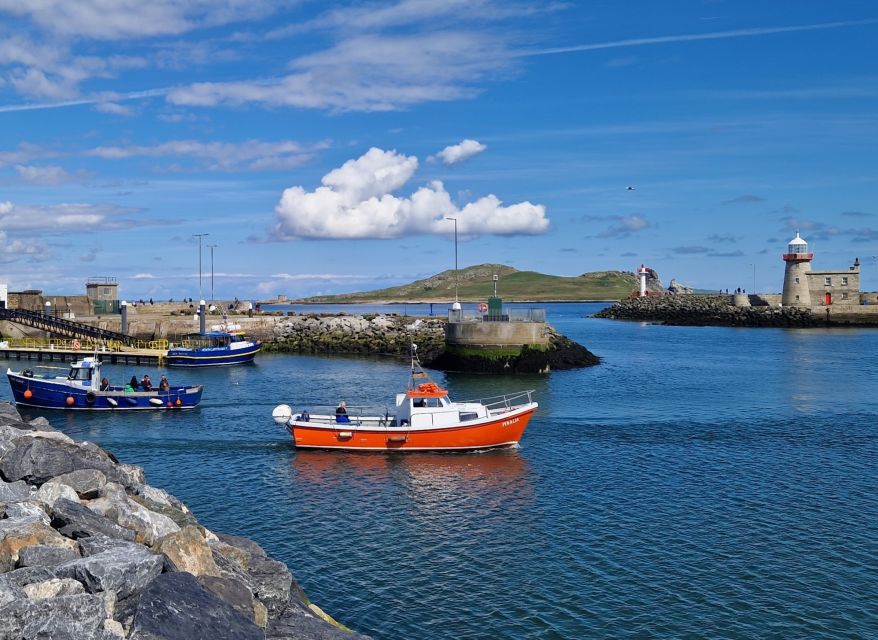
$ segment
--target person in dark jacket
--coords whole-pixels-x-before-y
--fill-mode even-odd
[[[137,378],[136,375],[132,375],[132,377],[130,381],[129,382],[129,386],[133,389],[131,390],[137,391],[139,387],[139,383]]]

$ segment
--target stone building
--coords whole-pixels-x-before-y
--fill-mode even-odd
[[[783,306],[813,307],[827,307],[833,305],[860,305],[860,264],[858,258],[847,270],[812,271],[813,253],[810,252],[806,241],[797,233],[796,237],[789,242],[787,253],[783,254],[785,266],[782,300]]]

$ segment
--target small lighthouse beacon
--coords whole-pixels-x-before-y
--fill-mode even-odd
[[[647,293],[647,281],[648,269],[642,264],[638,272],[639,277],[640,281],[640,290],[639,297],[646,297]]]
[[[797,232],[796,237],[788,243],[788,253],[782,254],[785,262],[785,269],[782,299],[782,306],[801,306],[810,307],[811,304],[808,273],[810,273],[813,254],[809,252],[808,245]]]

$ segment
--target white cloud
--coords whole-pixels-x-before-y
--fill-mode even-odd
[[[445,165],[452,165],[461,162],[478,154],[487,149],[487,146],[475,140],[470,139],[466,139],[458,144],[448,146],[436,154],[442,160]]]
[[[458,233],[466,235],[492,234],[503,235],[543,233],[550,223],[545,216],[545,206],[524,202],[505,207],[495,195],[483,197],[460,208],[455,204],[441,182],[434,181],[418,189],[408,198],[391,195],[410,181],[418,166],[417,158],[371,147],[368,152],[325,175],[321,186],[310,192],[299,186],[286,189],[275,210],[277,215],[276,234],[283,239],[295,237],[346,239],[361,238],[389,238],[420,234],[448,234],[453,228],[447,217],[457,217]]]
[[[295,168],[312,159],[314,150],[325,148],[328,143],[319,143],[308,146],[289,140],[274,142],[251,140],[240,143],[212,142],[202,142],[194,140],[173,140],[161,144],[149,146],[138,145],[98,147],[87,152],[86,155],[108,159],[122,159],[136,157],[187,157],[199,159],[207,163],[201,168],[218,171],[253,170],[277,170]]]
[[[81,173],[75,175],[70,173],[62,167],[54,165],[15,165],[15,169],[21,181],[30,184],[56,185],[74,181],[85,178],[89,174]]]
[[[0,230],[0,263],[9,263],[14,262],[25,256],[29,257],[31,261],[41,261],[48,257],[49,251],[47,246],[41,242],[30,240],[15,240],[9,241],[5,231]],[[0,203],[0,216],[5,208],[4,207],[10,203]]]
[[[486,78],[495,78],[511,70],[510,56],[506,55],[507,43],[500,37],[482,32],[448,31],[409,35],[361,35],[348,38],[328,50],[298,58],[290,64],[294,72],[284,77],[259,81],[200,83],[171,90],[166,97],[170,103],[187,106],[202,106],[259,104],[264,106],[327,109],[338,111],[386,111],[403,109],[411,105],[433,101],[445,101],[471,97],[478,93],[475,83]]]
[[[30,18],[37,26],[60,35],[85,37],[99,39],[119,39],[133,37],[146,37],[179,34],[199,27],[219,25],[237,21],[264,17],[274,10],[275,3],[265,0],[153,0],[146,2],[139,0],[26,0],[0,0],[0,12]]]
[[[123,229],[152,224],[167,224],[167,221],[160,221],[147,218],[139,220],[124,216],[139,213],[137,209],[121,207],[113,204],[95,204],[67,203],[45,206],[17,205],[8,201],[0,203],[0,226],[9,231],[40,231],[44,233],[93,233],[96,228],[103,230]]]
[[[95,105],[95,110],[106,114],[122,116],[132,116],[136,112],[130,107],[112,102],[102,102]]]
[[[138,280],[148,280],[157,279],[156,275],[149,273],[139,273],[132,276],[131,275],[131,279]]]

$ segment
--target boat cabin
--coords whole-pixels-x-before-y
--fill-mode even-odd
[[[73,363],[72,364],[66,379],[84,388],[97,387],[101,378],[100,373],[100,361],[92,357],[87,357]]]
[[[396,416],[398,425],[409,425],[413,427],[430,427],[449,426],[464,421],[476,419],[481,416],[475,406],[463,405],[451,402],[448,396],[448,392],[433,383],[422,383],[416,387],[396,396]]]

